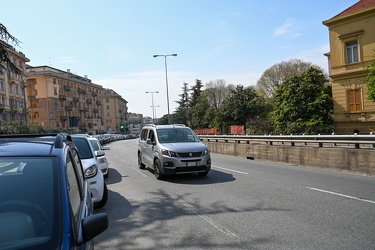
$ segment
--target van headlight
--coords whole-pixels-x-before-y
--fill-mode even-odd
[[[84,173],[85,173],[85,176],[88,180],[88,178],[92,178],[92,177],[96,176],[96,175],[98,171],[97,167],[95,164],[86,169]]]
[[[203,152],[203,155],[208,155],[209,154],[209,150],[207,149],[206,148]]]
[[[177,156],[176,152],[171,151],[163,149],[162,150],[162,154],[165,155],[172,157],[176,157]]]

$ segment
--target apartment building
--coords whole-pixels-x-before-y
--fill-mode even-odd
[[[375,0],[361,0],[330,19],[322,22],[329,30],[330,52],[325,54],[328,58],[329,70],[329,76],[331,81],[334,103],[334,125],[336,133],[351,133],[355,132],[364,133],[375,132],[375,103],[367,98],[366,68],[371,60],[374,60],[375,46]]]
[[[45,128],[56,130],[67,129],[76,130],[82,132],[94,132],[101,133],[105,131],[102,125],[103,112],[102,103],[103,87],[99,85],[92,83],[90,79],[86,76],[82,77],[72,73],[70,70],[64,71],[48,66],[39,66],[35,67],[27,65],[26,69],[28,96],[29,115],[30,123],[42,125]]]
[[[26,63],[30,61],[22,52],[14,50],[15,48],[1,41],[0,42],[7,52],[10,60],[22,73],[21,74],[13,73],[4,63],[0,69],[0,121],[10,121],[27,122],[28,116],[27,98],[26,91],[26,80],[25,76],[26,72]]]
[[[139,135],[143,127],[143,114],[133,113],[127,113],[126,115],[127,119],[126,126],[126,133],[128,134],[137,135],[135,136]]]
[[[103,118],[104,126],[105,130],[109,133],[125,133],[126,116],[128,108],[127,107],[127,101],[124,99],[112,89],[104,89],[103,92],[103,112],[104,110]]]

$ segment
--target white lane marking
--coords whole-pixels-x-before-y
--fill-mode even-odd
[[[229,171],[238,173],[247,175],[249,173],[234,170],[232,169],[225,168],[217,166],[215,166],[213,165],[212,167],[221,169]]]
[[[361,198],[350,196],[342,194],[329,191],[315,188],[310,187],[306,187],[306,188],[317,191],[326,193],[335,195],[351,199],[362,201],[375,204],[375,201],[363,199]]]
[[[191,205],[182,199],[181,199],[174,195],[172,195],[176,200],[186,208],[190,210],[197,215],[214,227],[221,232],[230,237],[234,237],[239,238],[237,235],[224,227],[217,223],[213,220],[207,216],[201,214]]]

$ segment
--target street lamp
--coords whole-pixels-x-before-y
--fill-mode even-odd
[[[166,84],[167,96],[167,100],[168,116],[168,124],[170,124],[170,117],[169,100],[168,85],[167,68],[167,59],[166,61],[167,56],[174,56],[174,57],[178,55],[176,54],[168,54],[166,55],[153,55],[154,59],[156,57],[163,56],[165,59],[165,64],[166,80]]]
[[[152,91],[148,92],[144,92],[146,93],[150,93],[152,96],[152,107],[153,115],[153,119],[155,119],[154,103],[153,94],[156,93],[160,93],[157,91]]]

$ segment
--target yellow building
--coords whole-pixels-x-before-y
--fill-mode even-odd
[[[127,101],[124,99],[112,89],[107,89],[103,91],[103,112],[104,110],[103,118],[103,122],[105,130],[110,133],[125,133],[125,129],[127,109]]]
[[[344,134],[356,132],[364,133],[375,132],[375,103],[367,99],[366,69],[370,61],[374,60],[375,48],[375,0],[362,0],[330,19],[322,22],[329,30],[330,52],[326,54],[329,64],[329,76],[331,80],[334,103],[334,125],[336,133]]]
[[[10,121],[27,122],[28,116],[26,89],[26,79],[24,75],[22,75],[26,73],[26,62],[30,62],[29,61],[22,52],[16,51],[13,47],[8,44],[4,42],[0,41],[7,52],[10,60],[23,74],[17,74],[10,71],[4,63],[0,69],[0,121]]]
[[[38,67],[27,66],[27,78],[28,100],[30,123],[42,125],[45,128],[58,130],[65,129],[70,129],[85,132],[103,132],[102,121],[103,114],[102,101],[102,95],[103,87],[93,83],[86,76],[82,77],[70,72],[70,70],[64,71],[47,66],[36,66]]]

